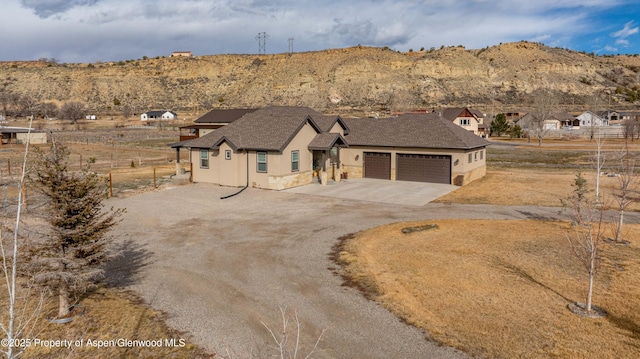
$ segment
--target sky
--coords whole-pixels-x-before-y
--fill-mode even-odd
[[[399,51],[405,51],[463,45],[468,49],[478,49],[503,43],[523,40],[543,43],[548,46],[601,54],[640,54],[640,0],[308,0],[0,0],[0,61],[55,59],[61,63],[89,63],[169,56],[174,51],[192,51],[194,55],[235,54],[258,54],[261,50],[258,34],[266,34],[264,52],[268,54],[288,52],[291,45],[294,53],[355,46],[387,47]]]

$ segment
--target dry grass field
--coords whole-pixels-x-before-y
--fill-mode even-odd
[[[132,357],[153,358],[208,358],[213,356],[191,343],[188,337],[169,328],[164,322],[164,314],[146,307],[134,294],[113,289],[99,289],[81,300],[82,315],[76,316],[72,322],[64,324],[49,323],[47,319],[58,311],[54,301],[46,301],[30,336],[33,344],[25,350],[21,358],[128,358]],[[161,347],[99,347],[87,345],[87,340],[98,341],[115,340],[120,338],[130,340],[162,340]],[[35,343],[35,338],[44,341],[65,339],[74,341],[72,348],[51,348]],[[184,339],[184,343],[173,346],[165,344],[164,339]],[[2,289],[0,296],[3,304],[7,302],[7,291]],[[28,305],[27,313],[34,310],[36,295]],[[3,310],[2,322],[7,323],[7,313]],[[18,308],[22,309],[24,302],[18,300]],[[80,346],[75,346],[77,340],[84,340]]]
[[[608,317],[600,319],[579,318],[567,309],[569,302],[584,302],[588,277],[572,255],[565,236],[569,223],[541,221],[443,220],[423,223],[400,223],[367,230],[346,241],[338,250],[346,281],[358,286],[368,295],[409,323],[423,329],[435,340],[458,348],[474,356],[492,358],[635,358],[640,350],[640,256],[639,244],[640,225],[625,225],[625,237],[632,241],[629,247],[604,244],[593,302],[608,311]],[[592,166],[594,144],[587,141],[546,141],[542,147],[532,146],[521,140],[514,146],[497,146],[488,150],[488,171],[485,177],[440,198],[436,202],[506,205],[561,206],[560,199],[569,196],[577,172],[582,171],[592,189],[595,185],[596,174]],[[439,228],[410,234],[402,234],[401,228],[436,223]],[[618,178],[601,176],[601,190],[607,198]],[[608,140],[604,149],[608,158],[623,145],[621,141]],[[640,145],[633,143],[631,149],[637,155]],[[638,202],[628,208],[633,211],[640,210]]]
[[[640,349],[640,260],[639,240],[640,226],[628,226],[631,247],[604,245],[601,264],[595,288],[594,303],[606,309],[610,315],[602,319],[583,319],[568,311],[567,304],[585,300],[587,276],[572,256],[563,233],[569,225],[560,222],[475,220],[441,220],[427,223],[437,224],[440,228],[408,234],[401,233],[402,228],[425,223],[400,223],[364,231],[346,243],[340,254],[347,276],[366,291],[374,299],[409,323],[425,330],[435,340],[458,348],[474,356],[493,358],[631,358],[636,357]]]
[[[174,331],[165,325],[163,314],[150,309],[131,293],[105,287],[82,298],[81,302],[85,313],[68,324],[49,324],[46,319],[55,311],[56,299],[47,297],[45,308],[40,314],[34,336],[42,340],[69,339],[77,340],[82,339],[105,340],[122,338],[133,340],[151,340],[181,338],[186,340],[184,347],[138,348],[93,348],[84,344],[81,348],[69,349],[48,349],[42,346],[29,348],[21,358],[99,358],[130,357],[203,358],[212,356],[189,342],[188,336]],[[66,143],[70,150],[69,164],[71,169],[78,169],[89,160],[93,161],[92,169],[113,180],[113,196],[133,194],[153,189],[155,173],[155,185],[159,187],[170,182],[167,176],[175,174],[175,152],[165,145],[177,141],[177,131],[129,131],[97,128],[97,131],[64,132],[57,135],[58,140]],[[0,146],[0,184],[5,185],[2,194],[11,209],[17,202],[17,180],[20,176],[24,146],[13,144]],[[6,284],[0,287],[0,303],[7,304]],[[27,188],[27,209],[33,204],[34,199]],[[6,323],[6,310],[2,310],[2,323]],[[182,153],[182,160],[188,159],[188,153]],[[38,145],[41,149],[46,150],[47,145]]]

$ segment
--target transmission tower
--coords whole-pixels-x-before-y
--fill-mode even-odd
[[[259,54],[266,54],[266,39],[270,37],[269,36],[266,32],[261,32],[254,38],[258,41],[259,47]]]
[[[288,37],[288,50],[289,54],[292,54],[293,52],[293,48],[294,38],[290,37],[289,39]]]

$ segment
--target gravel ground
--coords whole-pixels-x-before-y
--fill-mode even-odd
[[[169,313],[168,325],[188,333],[194,342],[224,357],[230,352],[234,358],[268,357],[276,353],[262,321],[279,333],[282,325],[279,308],[285,306],[297,312],[301,322],[303,352],[309,350],[323,329],[327,329],[320,343],[315,358],[466,358],[465,354],[428,340],[423,332],[402,322],[382,307],[365,299],[356,289],[342,286],[342,280],[331,271],[335,267],[328,256],[338,236],[397,221],[446,218],[524,218],[557,219],[558,208],[479,206],[436,204],[417,207],[301,195],[249,188],[240,195],[224,200],[219,198],[237,190],[206,184],[192,184],[108,201],[111,206],[128,208],[125,218],[115,229],[123,256],[111,265],[110,282],[136,291],[154,308]]]

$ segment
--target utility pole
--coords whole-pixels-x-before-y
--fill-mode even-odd
[[[258,41],[259,47],[259,55],[263,55],[266,54],[266,39],[270,36],[265,32],[261,32],[254,38]]]
[[[288,37],[288,50],[289,54],[292,54],[293,52],[293,48],[294,38],[290,37],[289,39]]]

